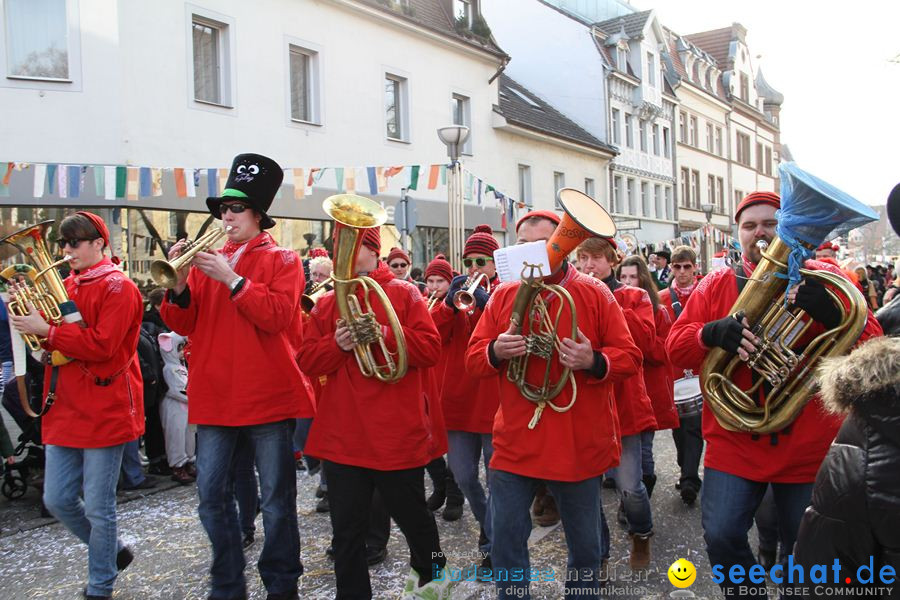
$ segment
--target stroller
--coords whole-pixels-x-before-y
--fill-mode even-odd
[[[17,459],[13,464],[3,464],[0,491],[7,499],[17,499],[23,497],[28,490],[29,482],[36,479],[32,476],[44,470],[44,450],[41,439],[40,420],[28,417],[21,407],[18,388],[14,385],[9,385],[4,389],[2,405],[13,418],[22,432],[17,439],[14,455]],[[41,398],[43,385],[43,366],[29,355],[27,367],[27,389],[33,406]]]

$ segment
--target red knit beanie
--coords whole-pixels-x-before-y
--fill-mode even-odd
[[[544,210],[534,210],[527,213],[518,220],[516,224],[516,233],[524,221],[534,217],[538,217],[547,219],[553,222],[554,224],[559,225],[561,219],[559,215],[552,211]]]
[[[493,229],[488,225],[482,224],[476,226],[473,232],[466,241],[463,253],[463,257],[473,254],[480,254],[488,256],[492,256],[494,251],[499,250],[499,244],[493,235]]]
[[[320,257],[329,258],[328,252],[325,248],[317,247],[310,249],[308,256],[311,259]]]
[[[400,258],[406,261],[407,264],[412,263],[409,256],[402,248],[396,247],[392,247],[386,261],[390,264],[395,258]]]
[[[741,212],[748,207],[760,204],[766,204],[772,206],[777,209],[780,209],[780,197],[773,192],[763,191],[758,191],[748,194],[738,205],[735,212],[735,222],[739,222],[739,217]]]
[[[443,254],[438,254],[427,266],[425,270],[425,280],[432,276],[437,276],[442,278],[449,282],[453,279],[453,274],[452,267]]]
[[[362,245],[373,251],[380,256],[381,248],[380,227],[366,228],[364,235],[363,233]]]

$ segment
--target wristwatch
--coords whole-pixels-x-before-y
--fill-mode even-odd
[[[234,292],[234,291],[242,281],[245,278],[242,276],[238,276],[229,282],[228,286],[230,291]]]

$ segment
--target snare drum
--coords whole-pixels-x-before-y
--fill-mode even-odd
[[[681,378],[674,382],[674,396],[676,409],[680,419],[681,418],[696,416],[702,414],[703,399],[699,377],[694,375]]]

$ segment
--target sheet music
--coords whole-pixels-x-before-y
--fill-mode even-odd
[[[550,275],[549,259],[545,241],[537,241],[499,249],[494,252],[494,261],[498,276],[501,281],[514,281],[522,278],[522,270],[525,263],[541,266],[543,276]],[[530,269],[526,269],[525,275],[529,274]],[[537,269],[534,274],[537,275]]]

